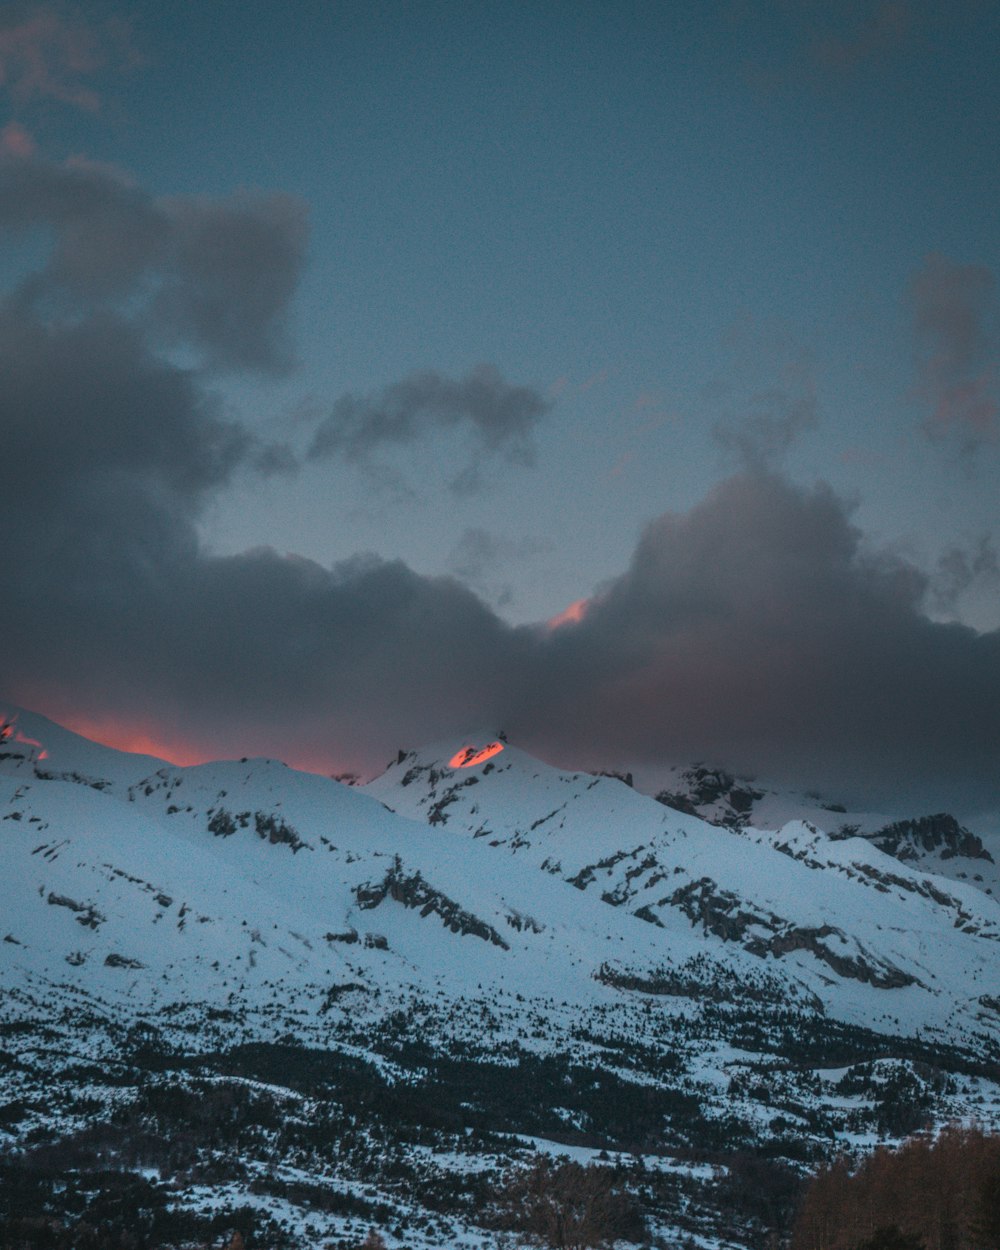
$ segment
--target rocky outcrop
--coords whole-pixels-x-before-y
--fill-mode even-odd
[[[778,957],[800,950],[805,950],[829,966],[837,975],[882,989],[898,989],[917,983],[917,978],[903,971],[889,962],[862,953],[848,954],[831,948],[825,939],[832,938],[843,944],[847,940],[841,930],[829,925],[824,925],[817,928],[791,927],[765,940],[758,938],[744,944],[749,953],[763,956],[768,954]]]
[[[695,765],[681,773],[687,788],[675,791],[663,790],[655,796],[660,803],[689,815],[699,815],[713,823],[734,829],[743,828],[749,821],[754,802],[764,798],[764,792],[752,786],[749,781],[738,779],[722,769],[711,769],[701,765]],[[703,809],[709,807],[717,807],[715,815],[709,815]]]
[[[105,966],[109,967],[127,969],[143,969],[146,965],[135,959],[131,958],[112,952],[107,955],[104,961]]]
[[[355,885],[353,892],[360,908],[366,910],[374,909],[388,898],[409,908],[418,909],[422,917],[437,915],[449,930],[462,936],[472,935],[509,951],[509,945],[494,928],[463,908],[427,882],[419,872],[406,873],[397,856],[393,865],[380,882]]]
[[[917,983],[917,979],[889,962],[869,955],[854,943],[853,951],[837,948],[849,946],[848,940],[842,931],[828,924],[815,928],[791,925],[774,914],[753,911],[734,893],[721,889],[709,878],[702,878],[677,889],[659,904],[677,907],[695,924],[725,941],[737,941],[749,953],[762,958],[769,955],[778,958],[800,950],[808,952],[831,968],[837,975],[882,989],[900,988]],[[655,913],[647,906],[641,919],[655,920]]]
[[[311,849],[306,841],[301,838],[297,831],[282,818],[259,810],[254,812],[246,811],[234,813],[223,807],[209,809],[207,827],[214,836],[230,837],[240,829],[250,828],[251,819],[258,836],[274,845],[289,845],[294,853],[304,848]]]
[[[83,926],[96,930],[107,918],[91,903],[82,903],[65,896],[49,892],[46,902],[50,905],[64,907],[75,913],[76,922]]]
[[[954,817],[945,812],[919,818],[899,821],[885,826],[873,833],[864,836],[882,851],[904,862],[918,860],[925,854],[938,854],[942,860],[958,857],[994,862],[993,858],[985,848],[980,838],[959,824]]]

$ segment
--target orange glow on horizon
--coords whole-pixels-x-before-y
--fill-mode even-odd
[[[504,750],[504,744],[498,741],[494,741],[481,748],[470,746],[463,748],[452,757],[449,762],[449,768],[462,768],[471,767],[482,763]]]
[[[566,609],[547,621],[547,626],[550,631],[557,629],[568,624],[577,624],[581,622],[586,614],[589,604],[589,599],[583,598],[570,604]]]
[[[235,746],[199,745],[168,733],[162,733],[153,725],[137,725],[126,720],[99,718],[58,709],[47,709],[45,713],[63,727],[93,742],[125,753],[146,755],[179,767],[185,767],[243,757],[278,759],[297,770],[328,777],[357,771],[357,768],[327,757],[320,751],[292,747],[289,743],[280,755],[273,749],[260,749],[260,743],[249,745],[234,735]]]
[[[94,742],[128,753],[150,755],[180,767],[209,762],[219,757],[211,752],[176,740],[159,737],[154,730],[133,727],[125,723],[107,720],[95,720],[68,712],[55,718],[64,727]]]

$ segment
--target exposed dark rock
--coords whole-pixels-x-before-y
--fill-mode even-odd
[[[806,950],[833,969],[840,976],[868,984],[880,989],[894,989],[916,984],[918,980],[887,961],[856,955],[847,955],[831,949],[824,940],[829,937],[843,938],[842,932],[829,924],[816,928],[792,927],[765,940],[757,939],[745,944],[745,948],[751,953],[763,956],[769,954],[779,957],[798,950]]]
[[[208,829],[214,836],[232,836],[237,830],[237,825],[233,815],[224,809],[218,809],[211,816],[208,822]]]
[[[259,837],[265,838],[273,845],[289,845],[294,853],[308,846],[295,829],[282,819],[273,815],[258,811],[254,815],[256,831]]]
[[[597,776],[619,780],[629,787],[634,789],[634,781],[632,772],[625,772],[609,769],[598,772]]]
[[[745,780],[739,780],[724,770],[707,768],[703,765],[695,765],[681,773],[687,788],[675,791],[663,790],[655,796],[660,803],[689,815],[698,815],[722,827],[741,828],[747,824],[755,801],[764,797],[764,792],[752,786]],[[723,811],[708,815],[703,808],[720,805]]]
[[[74,912],[76,921],[83,926],[96,930],[107,918],[92,904],[78,902],[68,897],[50,892],[46,901],[51,905],[65,907]]]
[[[397,856],[393,866],[387,871],[381,882],[376,884],[366,883],[353,888],[359,907],[366,910],[376,908],[388,897],[410,908],[418,908],[423,917],[436,913],[451,931],[463,935],[473,935],[507,950],[509,946],[495,929],[469,912],[425,881],[419,872],[406,874]]]
[[[945,812],[914,819],[897,821],[864,836],[881,850],[905,862],[918,859],[922,853],[939,853],[942,860],[960,856],[994,863],[993,858],[985,848],[980,838],[959,824],[954,817]]]
[[[367,988],[359,982],[350,982],[331,986],[327,990],[322,1004],[319,1009],[319,1014],[324,1014],[331,1009],[343,995],[356,991],[367,993]]]
[[[141,969],[145,967],[140,961],[112,952],[106,956],[104,962],[105,966],[111,967],[133,969]]]
[[[527,930],[534,933],[539,934],[544,931],[544,925],[541,924],[532,917],[515,911],[507,914],[505,918],[508,924],[517,931]]]
[[[760,925],[772,929],[781,923],[778,917],[760,914],[745,910],[739,897],[731,892],[719,888],[711,878],[705,877],[678,888],[664,901],[678,908],[691,920],[692,924],[701,923],[704,931],[726,940],[740,940],[751,925]]]

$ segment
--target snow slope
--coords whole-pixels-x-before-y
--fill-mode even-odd
[[[661,1227],[713,1229],[710,1175],[693,1159],[767,1143],[770,1154],[820,1158],[836,1140],[863,1146],[927,1117],[973,1116],[1000,1124],[1000,905],[983,890],[883,852],[869,837],[832,836],[801,818],[772,829],[725,827],[667,806],[615,779],[552,769],[510,745],[465,767],[453,764],[470,742],[448,742],[402,756],[371,784],[354,788],[268,760],[225,761],[185,768],[99,746],[18,708],[0,708],[0,840],[0,1056],[0,1133],[17,1142],[87,1131],[163,1080],[183,1099],[196,1070],[254,1093],[288,1132],[308,1134],[294,1174],[321,1173],[362,1201],[410,1211],[416,1226],[431,1218],[413,1185],[458,1189],[537,1142],[644,1152],[661,1160],[654,1170],[697,1188],[660,1209]],[[289,1210],[289,1159],[276,1163],[276,1137],[260,1134],[251,1163],[230,1158],[226,1194],[249,1167],[272,1215]],[[224,1190],[175,1175],[170,1200],[208,1208]],[[404,1088],[418,1122],[412,1143],[391,1148],[396,1093]],[[339,1132],[317,1144],[307,1124],[336,1104]],[[476,1234],[471,1206],[444,1239],[450,1245]],[[332,1214],[314,1235],[350,1232],[350,1217]],[[310,1078],[319,1054],[334,1075],[315,1086]],[[407,1241],[442,1245],[439,1231]],[[64,1108],[51,1114],[54,1088]]]

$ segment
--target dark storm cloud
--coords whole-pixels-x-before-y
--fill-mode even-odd
[[[14,298],[43,311],[88,316],[99,303],[111,308],[128,303],[129,318],[167,343],[194,346],[208,367],[282,372],[290,366],[291,354],[286,325],[287,308],[303,267],[307,232],[304,206],[290,196],[241,194],[222,200],[153,198],[113,170],[83,161],[61,165],[30,157],[0,159],[0,232],[37,235],[45,229],[52,239],[47,264],[24,281]]]
[[[924,427],[932,437],[955,437],[965,452],[976,452],[997,438],[1000,401],[997,376],[1000,353],[996,276],[985,265],[960,265],[941,255],[930,255],[912,281],[909,294],[918,353],[918,392],[930,410]]]
[[[18,305],[0,311],[0,497],[3,501],[0,583],[4,588],[4,645],[0,658],[0,688],[24,702],[159,725],[225,752],[234,741],[264,752],[287,740],[289,753],[311,744],[369,764],[400,734],[414,741],[495,706],[499,677],[516,649],[512,636],[474,594],[452,579],[423,579],[401,565],[361,559],[331,570],[266,550],[213,559],[199,546],[194,523],[213,492],[261,456],[261,448],[237,425],[224,419],[195,376],[153,354],[137,328],[104,311],[82,321],[45,325]]]
[[[414,374],[374,395],[360,397],[349,394],[340,398],[318,427],[307,455],[310,460],[336,458],[378,470],[380,453],[411,445],[438,432],[463,433],[471,437],[474,459],[452,479],[452,488],[463,494],[478,488],[480,455],[500,453],[513,462],[530,465],[534,457],[532,438],[536,426],[552,405],[536,388],[508,383],[494,366],[482,363],[458,380],[430,371]]]
[[[225,368],[256,368],[285,373],[292,365],[293,355],[284,317],[302,270],[307,235],[304,205],[287,195],[255,196],[237,195],[225,201],[178,200],[165,203],[163,210],[171,229],[173,246],[172,265],[152,307],[159,324],[182,341],[192,338],[206,349],[211,364]]]
[[[704,758],[847,797],[971,809],[994,798],[995,743],[1000,740],[1000,643],[997,636],[931,622],[921,610],[928,580],[902,560],[866,551],[843,503],[825,486],[803,491],[779,476],[747,472],[730,478],[687,514],[666,514],[646,528],[628,570],[590,602],[581,621],[554,629],[509,627],[455,579],[422,577],[400,563],[362,558],[331,568],[264,550],[218,559],[200,550],[191,523],[202,501],[245,458],[238,433],[219,420],[188,377],[147,356],[133,340],[91,361],[93,342],[38,333],[31,352],[20,334],[1,359],[5,378],[19,377],[11,407],[0,410],[41,479],[22,482],[7,469],[7,516],[0,568],[7,595],[0,688],[16,699],[56,712],[71,707],[149,726],[219,754],[272,753],[331,767],[377,768],[396,748],[502,723],[524,747],[574,766]],[[55,408],[75,385],[126,439],[116,457],[94,428],[60,451]],[[154,411],[171,436],[145,446],[126,415]],[[29,400],[58,355],[66,377]]]
[[[548,641],[545,672],[537,673],[532,701],[511,726],[527,730],[544,751],[569,758],[568,739],[593,762],[704,758],[794,781],[838,788],[848,795],[886,798],[895,790],[925,803],[995,801],[996,744],[1000,737],[1000,635],[930,622],[922,610],[927,578],[899,559],[866,551],[843,503],[825,486],[804,492],[779,476],[747,473],[730,478],[687,515],[667,514],[647,527],[628,571],[591,603],[579,624],[554,630]]]
[[[401,565],[361,559],[331,570],[265,550],[217,560],[201,548],[195,526],[207,503],[239,472],[275,473],[295,467],[287,447],[261,442],[224,414],[199,371],[180,367],[163,349],[177,339],[200,350],[205,363],[273,369],[283,359],[282,322],[301,259],[302,213],[279,197],[209,201],[156,201],[112,171],[89,165],[59,166],[29,157],[0,162],[0,231],[46,243],[36,271],[20,278],[0,308],[0,496],[3,502],[0,584],[4,589],[4,645],[0,654],[0,689],[29,704],[149,725],[225,752],[235,740],[264,751],[285,740],[298,755],[307,743],[370,764],[401,734],[413,741],[494,709],[499,691],[514,681],[516,639],[469,590],[452,579],[423,579]],[[429,374],[387,392],[443,423],[471,421],[484,447],[518,448],[542,406],[487,368],[456,384]]]
[[[288,450],[263,445],[221,412],[200,371],[182,368],[165,354],[160,329],[174,316],[190,342],[241,367],[273,366],[301,220],[268,201],[162,205],[105,170],[55,167],[29,159],[0,166],[0,229],[23,230],[40,220],[52,234],[52,253],[0,306],[0,583],[5,594],[0,694],[43,711],[118,720],[220,754],[273,753],[332,768],[374,768],[397,748],[504,723],[522,744],[560,762],[602,765],[700,757],[807,785],[964,808],[993,799],[1000,729],[1000,636],[930,621],[922,609],[930,583],[909,563],[866,550],[843,502],[826,487],[804,490],[758,466],[728,479],[687,514],[666,513],[645,530],[628,569],[593,598],[577,623],[512,629],[458,579],[422,577],[400,563],[362,557],[331,569],[268,550],[215,558],[200,545],[195,527],[203,510],[238,472],[288,469]],[[341,409],[316,454],[358,458],[441,431],[464,429],[486,450],[525,455],[545,401],[484,367],[458,383],[427,373]],[[187,296],[168,314],[153,305],[181,288],[208,301],[243,289],[253,255],[279,275],[263,299],[212,340]],[[499,538],[473,533],[454,559],[470,576],[509,555]],[[230,224],[232,247],[213,272],[210,239]]]
[[[82,321],[45,324],[15,304],[0,307],[0,411],[5,442],[0,471],[4,502],[28,509],[50,509],[92,479],[112,483],[129,477],[147,485],[161,503],[171,498],[185,512],[212,487],[221,484],[253,445],[250,436],[233,423],[220,420],[213,402],[188,374],[151,353],[137,328],[112,313],[100,312]]]

